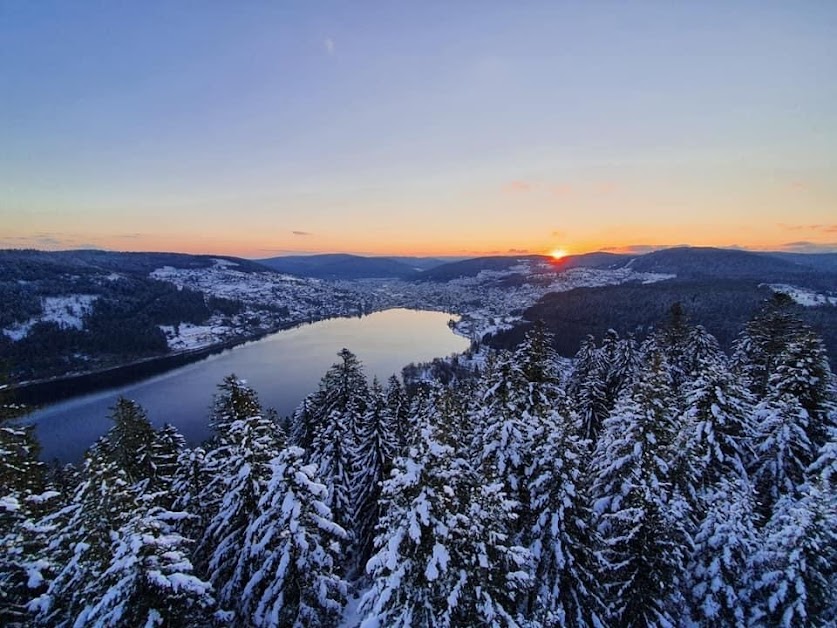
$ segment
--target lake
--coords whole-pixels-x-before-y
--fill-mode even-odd
[[[257,392],[264,408],[273,408],[282,416],[290,415],[307,394],[316,390],[320,379],[327,369],[338,360],[337,352],[346,347],[358,356],[369,379],[376,375],[383,383],[392,374],[400,374],[402,367],[411,362],[423,362],[461,352],[468,348],[470,341],[453,333],[447,325],[452,316],[446,313],[401,309],[391,309],[359,318],[331,319],[279,332],[209,357],[203,360],[136,383],[67,400],[41,409],[26,418],[26,422],[34,424],[43,449],[41,459],[78,462],[87,448],[110,428],[109,410],[120,396],[135,400],[145,408],[152,423],[157,427],[167,422],[175,425],[191,446],[202,442],[209,434],[209,411],[216,388],[224,377],[232,373],[245,380]]]

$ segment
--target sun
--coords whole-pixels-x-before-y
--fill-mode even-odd
[[[559,249],[554,249],[550,252],[550,256],[554,259],[556,260],[560,260],[561,259],[567,255],[567,251],[563,249],[557,248]]]

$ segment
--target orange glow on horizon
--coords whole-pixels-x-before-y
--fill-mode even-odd
[[[567,255],[567,251],[563,249],[558,248],[554,249],[550,252],[550,256],[555,260],[559,260]]]

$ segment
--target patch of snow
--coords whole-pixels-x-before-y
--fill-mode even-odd
[[[33,326],[39,322],[53,322],[63,329],[75,329],[80,330],[84,328],[83,320],[92,310],[93,303],[97,300],[98,295],[78,294],[72,294],[63,296],[51,297],[45,297],[41,299],[42,314],[22,323],[17,323],[2,330],[4,334],[14,341],[18,341],[26,337]]]
[[[363,616],[360,610],[360,603],[364,596],[371,588],[370,586],[368,589],[356,592],[348,598],[347,604],[344,608],[342,618],[337,628],[358,628],[363,620]]]
[[[811,289],[784,284],[768,284],[768,287],[775,292],[780,292],[786,294],[798,304],[807,307],[813,307],[825,305],[837,305],[837,294],[823,291],[818,292]]]

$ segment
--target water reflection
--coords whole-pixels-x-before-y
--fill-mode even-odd
[[[85,449],[110,427],[109,410],[120,395],[135,400],[146,409],[152,422],[158,426],[166,422],[174,424],[185,436],[189,444],[200,443],[208,434],[208,413],[216,386],[228,374],[235,373],[256,390],[265,406],[275,408],[281,416],[291,413],[304,396],[315,389],[324,371],[337,360],[336,354],[343,346],[354,352],[363,363],[368,376],[384,380],[410,362],[420,362],[462,351],[469,345],[467,340],[452,333],[447,325],[451,315],[437,312],[394,309],[359,318],[328,320],[281,332],[208,358],[204,360],[131,385],[73,399],[44,408],[31,416],[43,448],[42,456],[45,460],[78,461]]]

